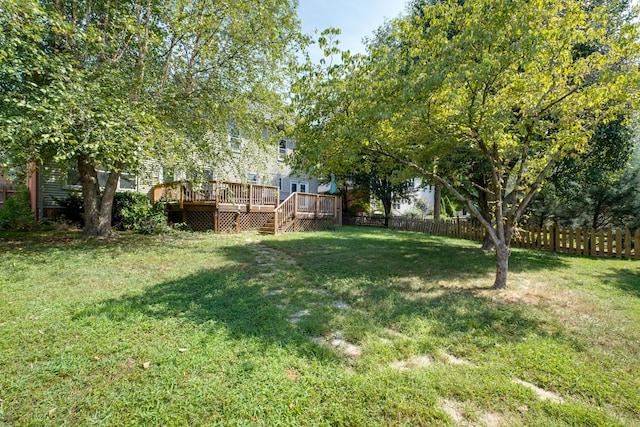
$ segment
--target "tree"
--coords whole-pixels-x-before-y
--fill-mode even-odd
[[[605,124],[599,124],[589,142],[581,152],[576,152],[560,161],[537,199],[532,202],[525,213],[529,220],[541,224],[552,221],[566,226],[599,228],[617,226],[627,227],[633,225],[638,209],[637,201],[640,190],[636,165],[637,156],[632,160],[634,147],[637,143],[633,138],[632,129],[619,118]]]
[[[496,274],[494,288],[506,288],[511,237],[526,207],[538,192],[558,161],[586,145],[598,123],[606,123],[625,113],[637,87],[638,73],[635,63],[638,53],[636,26],[630,15],[615,15],[606,7],[583,8],[583,2],[538,0],[525,2],[477,0],[472,2],[449,0],[426,5],[416,24],[401,20],[396,21],[398,42],[390,49],[374,46],[360,68],[346,76],[359,108],[350,133],[358,135],[349,140],[371,151],[386,155],[412,168],[430,181],[439,183],[464,204],[485,228],[496,249]],[[489,195],[490,219],[485,218],[472,199],[462,191],[465,180],[458,179],[440,167],[440,159],[458,150],[474,150],[486,164],[489,178],[483,190]],[[305,117],[305,123],[331,122],[326,115]],[[578,55],[574,47],[582,44],[594,46],[591,53]],[[478,156],[471,156],[466,165],[477,162]],[[398,45],[403,49],[401,56],[393,54]]]
[[[394,202],[410,201],[415,194],[415,188],[412,181],[402,176],[402,166],[379,155],[372,154],[362,156],[362,161],[360,165],[355,165],[351,174],[347,177],[351,182],[354,188],[366,191],[382,203],[384,211],[384,226],[388,227],[390,218],[392,214],[392,206]]]
[[[111,208],[120,173],[144,170],[150,159],[161,159],[168,166],[185,170],[204,167],[227,166],[233,159],[226,141],[230,124],[237,126],[256,151],[269,147],[262,137],[264,128],[273,129],[281,114],[283,89],[297,44],[302,42],[294,6],[289,0],[269,0],[253,4],[237,0],[212,1],[208,0],[161,2],[157,0],[130,0],[119,2],[32,0],[6,0],[0,15],[4,54],[0,59],[0,76],[4,78],[0,90],[3,155],[13,163],[31,161],[75,164],[81,180],[85,210],[84,237],[109,236]],[[100,170],[108,173],[106,184],[101,188],[97,177]]]

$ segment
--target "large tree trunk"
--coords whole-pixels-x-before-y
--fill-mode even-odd
[[[101,193],[97,170],[93,159],[86,156],[80,156],[78,159],[78,170],[82,187],[84,210],[84,220],[85,224],[83,230],[82,237],[86,239],[100,237],[108,237],[112,235],[111,226],[113,200],[115,192],[117,188],[120,172],[110,172],[103,194]]]
[[[493,287],[495,289],[506,289],[507,285],[508,264],[509,260],[509,248],[507,244],[500,240],[496,246],[496,274],[495,281]]]

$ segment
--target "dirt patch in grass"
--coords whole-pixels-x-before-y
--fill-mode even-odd
[[[564,399],[560,396],[552,392],[543,389],[535,385],[517,378],[513,380],[514,383],[519,384],[531,390],[542,400],[548,400],[554,403],[564,403]]]

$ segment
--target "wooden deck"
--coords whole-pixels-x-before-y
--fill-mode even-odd
[[[341,205],[339,197],[304,193],[295,193],[280,204],[278,187],[261,185],[211,181],[202,183],[192,183],[187,180],[155,185],[152,190],[152,201],[165,203],[170,221],[184,223],[194,230],[213,230],[217,232],[236,232],[259,230],[263,233],[275,234],[283,232],[311,230],[324,228],[329,224],[341,224]]]

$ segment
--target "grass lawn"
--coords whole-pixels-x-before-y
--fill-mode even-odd
[[[342,227],[333,232],[303,233],[274,236],[182,233],[157,237],[126,236],[110,241],[81,241],[75,233],[0,234],[0,425],[88,425],[389,426],[396,425],[531,426],[640,425],[640,262],[585,258],[525,250],[512,250],[508,290],[493,291],[494,257],[480,251],[475,243],[455,239],[376,229]]]

